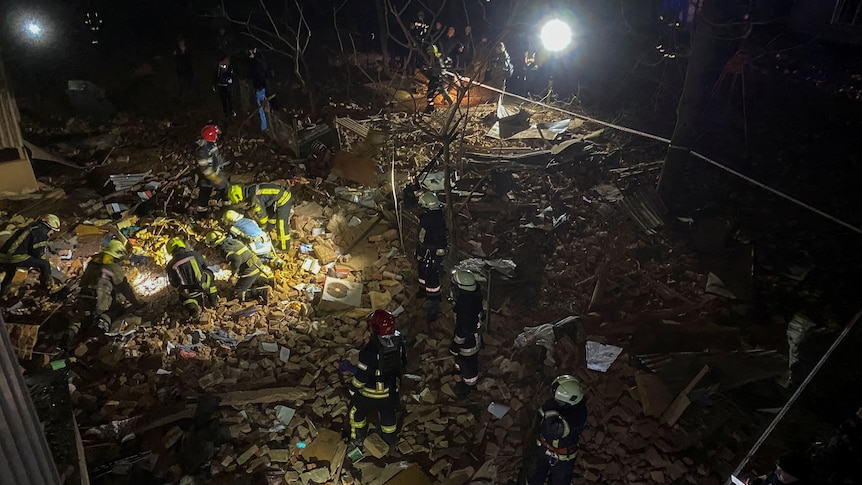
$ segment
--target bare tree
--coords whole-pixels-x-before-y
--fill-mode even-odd
[[[230,22],[243,27],[242,35],[252,39],[271,51],[285,56],[292,61],[294,76],[307,96],[312,116],[316,116],[315,96],[310,81],[310,72],[304,57],[312,36],[312,31],[305,17],[305,8],[300,0],[293,0],[292,5],[286,0],[282,6],[281,14],[277,16],[273,15],[265,0],[258,0],[257,4],[250,9],[245,19],[236,18],[226,8],[223,1],[221,7],[223,17]]]

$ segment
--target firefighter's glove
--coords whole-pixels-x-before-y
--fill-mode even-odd
[[[446,254],[446,250],[445,248],[441,248],[436,250],[436,255],[439,256],[445,256]]]
[[[460,350],[457,344],[453,341],[454,342],[450,343],[449,349],[449,353],[455,356],[459,355],[459,350]]]

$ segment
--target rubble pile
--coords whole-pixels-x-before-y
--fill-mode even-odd
[[[279,181],[290,185],[294,195],[294,241],[268,303],[241,303],[231,297],[228,267],[203,242],[203,236],[218,225],[219,206],[212,205],[210,217],[194,217],[192,164],[186,126],[158,123],[135,139],[127,134],[117,138],[109,156],[68,146],[67,155],[86,156],[93,166],[87,177],[115,182],[105,196],[69,181],[69,211],[63,222],[74,228],[73,255],[59,267],[73,280],[107,236],[117,233],[128,239],[133,255],[129,279],[148,306],[127,316],[120,333],[82,340],[71,350],[77,361],[69,370],[72,400],[91,464],[133,459],[123,444],[136,441],[135,459],[148,460],[148,467],[177,481],[186,476],[228,477],[235,473],[265,476],[273,483],[504,483],[515,478],[534,445],[529,438],[535,411],[548,396],[546,384],[558,374],[576,374],[586,389],[589,424],[581,440],[578,470],[586,483],[718,483],[748,431],[738,428],[732,441],[715,438],[691,413],[685,414],[690,389],[676,388],[636,366],[636,353],[720,348],[725,342],[708,341],[726,300],[705,292],[709,278],[692,250],[667,234],[677,229],[637,185],[651,175],[653,161],[646,152],[617,158],[619,140],[578,120],[569,120],[559,137],[542,131],[560,117],[539,109],[528,118],[539,136],[503,140],[486,137],[494,106],[470,107],[450,148],[462,159],[448,205],[455,217],[450,264],[466,259],[514,261],[511,274],[488,269],[478,274],[488,294],[490,319],[485,329],[478,388],[465,399],[455,398],[453,359],[447,352],[455,325],[449,303],[443,303],[443,316],[434,324],[423,321],[412,254],[416,219],[403,211],[400,234],[395,219],[379,224],[394,212],[389,171],[394,163],[397,187],[440,153],[439,131],[448,114],[444,109],[425,121],[399,114],[336,126],[343,142],[339,149],[373,157],[379,186],[345,186],[339,177],[314,172],[315,162],[279,152],[261,138],[226,137],[221,149],[231,162],[232,182]],[[392,312],[408,346],[408,365],[402,381],[399,442],[392,450],[372,431],[364,446],[365,456],[350,456],[342,438],[350,402],[344,392],[367,334],[366,316],[379,307]],[[182,236],[215,267],[222,302],[193,322],[186,320],[174,290],[164,281],[165,241]],[[584,317],[576,333],[558,336],[547,346],[517,344],[521,331],[570,314]],[[605,372],[588,369],[587,340],[625,348]],[[686,348],[655,347],[657,339],[682,327],[692,337]],[[50,296],[37,296],[21,312],[50,313]],[[50,336],[36,350],[50,356]],[[684,378],[697,386],[697,368]],[[15,227],[28,221],[16,215]]]

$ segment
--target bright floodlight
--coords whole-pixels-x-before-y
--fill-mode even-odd
[[[27,34],[34,38],[40,38],[43,32],[43,29],[35,20],[29,20],[25,22],[24,28]]]
[[[543,44],[546,49],[553,52],[563,50],[570,44],[572,36],[571,30],[567,24],[558,19],[554,19],[545,24],[542,29],[540,35]]]

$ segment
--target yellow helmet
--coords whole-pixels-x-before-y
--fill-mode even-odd
[[[218,246],[226,237],[223,232],[216,231],[212,231],[207,233],[205,237],[205,241],[208,246],[213,247]]]
[[[241,185],[231,185],[228,191],[228,197],[232,204],[236,204],[244,200],[244,196],[243,189]]]
[[[56,215],[52,214],[46,214],[41,220],[53,231],[59,231],[60,227],[60,220]]]
[[[113,239],[107,243],[107,245],[101,251],[106,254],[111,256],[116,259],[122,259],[126,254],[126,249],[124,244],[117,240]]]
[[[223,222],[226,224],[231,225],[242,219],[243,219],[243,215],[236,211],[232,210],[225,211],[223,218]]]
[[[165,246],[165,250],[169,255],[178,249],[186,248],[186,244],[178,237],[174,237],[167,242]]]

